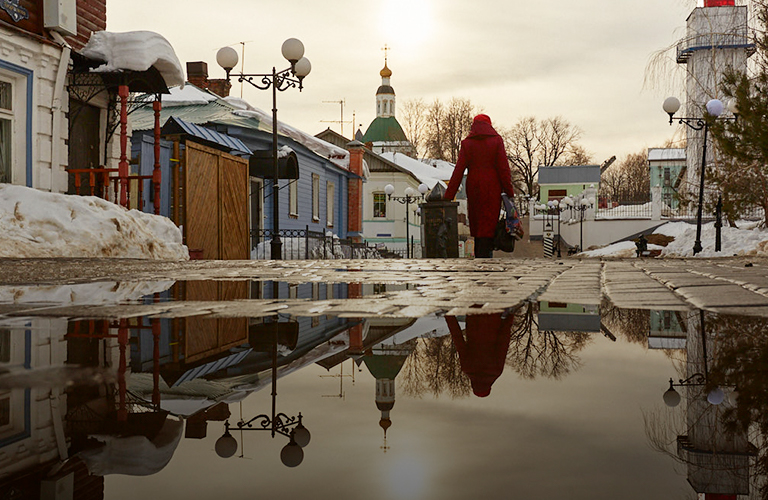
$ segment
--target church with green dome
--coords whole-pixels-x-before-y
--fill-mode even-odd
[[[362,136],[357,138],[375,153],[396,152],[416,158],[416,149],[409,140],[395,116],[395,93],[390,81],[392,72],[387,65],[386,54],[384,67],[380,72],[382,83],[379,87],[376,94],[376,117]]]

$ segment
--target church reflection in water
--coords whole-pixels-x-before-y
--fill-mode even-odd
[[[531,303],[501,313],[413,318],[291,317],[278,314],[262,318],[197,316],[174,318],[155,316],[70,321],[56,318],[27,318],[0,328],[0,490],[9,498],[40,498],[43,492],[58,489],[91,498],[104,498],[104,477],[112,474],[155,475],[168,465],[183,439],[201,439],[228,435],[253,416],[241,416],[231,408],[258,391],[272,392],[272,408],[263,408],[262,429],[286,436],[286,448],[300,440],[295,416],[280,413],[276,382],[312,366],[339,373],[342,398],[344,363],[374,379],[370,418],[378,420],[382,451],[391,449],[386,436],[397,431],[396,397],[489,398],[506,370],[523,380],[562,380],[583,367],[582,352],[599,337],[667,351],[678,369],[671,378],[702,383],[676,383],[682,403],[673,408],[646,413],[647,437],[653,446],[684,464],[690,488],[708,498],[735,498],[763,488],[768,455],[761,445],[768,426],[768,339],[764,323],[757,319],[715,316],[701,311],[644,311],[543,302]],[[180,284],[145,300],[155,303],[196,300],[235,300],[253,297],[344,298],[366,294],[357,284],[308,284],[304,286],[214,282]],[[715,406],[706,398],[716,386],[724,390],[724,400]],[[300,410],[307,427],[311,427],[313,403]],[[222,456],[234,456],[238,447],[227,440],[231,448],[215,450]],[[300,465],[301,458],[282,457],[283,464]]]

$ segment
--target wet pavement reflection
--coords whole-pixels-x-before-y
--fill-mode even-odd
[[[370,297],[415,288],[414,284],[298,283],[263,281],[196,281],[111,286],[102,282],[84,287],[28,287],[12,299],[36,307],[0,317],[0,499],[43,498],[209,498],[213,496],[287,498],[454,499],[475,497],[578,498],[766,498],[768,407],[768,330],[762,318],[718,315],[700,310],[645,310],[533,300],[494,314],[434,314],[406,317],[313,314],[297,315],[266,309],[256,316],[200,313],[171,314],[163,305],[272,299],[325,300]],[[100,308],[96,317],[52,314],[61,305],[146,305],[155,308]]]

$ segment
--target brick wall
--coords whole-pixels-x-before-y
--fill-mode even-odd
[[[362,233],[362,199],[363,193],[362,182],[362,178],[352,178],[348,184],[348,232]],[[353,173],[361,177],[363,174],[363,156],[364,152],[363,145],[356,141],[354,141],[348,145],[350,157],[349,169]]]
[[[77,26],[78,34],[74,37],[67,37],[67,40],[75,50],[80,50],[87,42],[92,32],[106,30],[106,0],[77,0]]]

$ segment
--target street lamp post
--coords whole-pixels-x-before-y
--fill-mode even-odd
[[[734,115],[731,117],[720,117],[725,107],[722,101],[715,99],[709,100],[706,104],[706,108],[707,114],[711,117],[693,118],[686,117],[674,118],[674,114],[680,109],[680,101],[674,97],[668,97],[663,104],[663,109],[669,116],[669,123],[672,124],[674,119],[678,120],[679,124],[684,124],[694,130],[703,130],[703,139],[702,154],[700,172],[697,217],[697,229],[696,238],[693,249],[694,256],[702,250],[701,235],[703,200],[705,181],[706,156],[707,152],[707,139],[710,120],[716,119],[727,120],[737,120],[738,116],[738,111],[735,100],[729,101],[728,109]]]
[[[295,38],[289,38],[282,44],[282,54],[292,65],[288,68],[277,72],[274,66],[270,74],[235,74],[239,82],[246,82],[261,90],[272,88],[272,148],[273,170],[273,226],[271,244],[271,259],[276,260],[282,259],[282,244],[279,232],[279,188],[277,122],[277,92],[296,87],[301,91],[303,87],[303,79],[311,72],[311,64],[307,58],[303,57],[304,47],[301,41]],[[217,62],[226,72],[226,79],[229,84],[231,70],[237,65],[238,57],[236,50],[231,47],[223,47],[217,53]]]
[[[406,205],[406,254],[407,258],[412,258],[412,251],[410,245],[409,220],[409,205],[416,202],[421,199],[424,199],[424,195],[429,189],[427,185],[421,182],[418,187],[419,196],[416,196],[416,192],[410,186],[405,189],[405,196],[393,196],[395,189],[392,184],[387,184],[385,187],[385,192],[387,195],[388,199],[396,201]]]
[[[585,216],[585,212],[589,209],[593,207],[595,203],[594,197],[587,198],[583,197],[577,202],[572,200],[568,207],[572,210],[577,210],[580,214],[579,218],[580,228],[580,240],[579,251],[582,252],[584,251],[583,240],[583,223]]]

